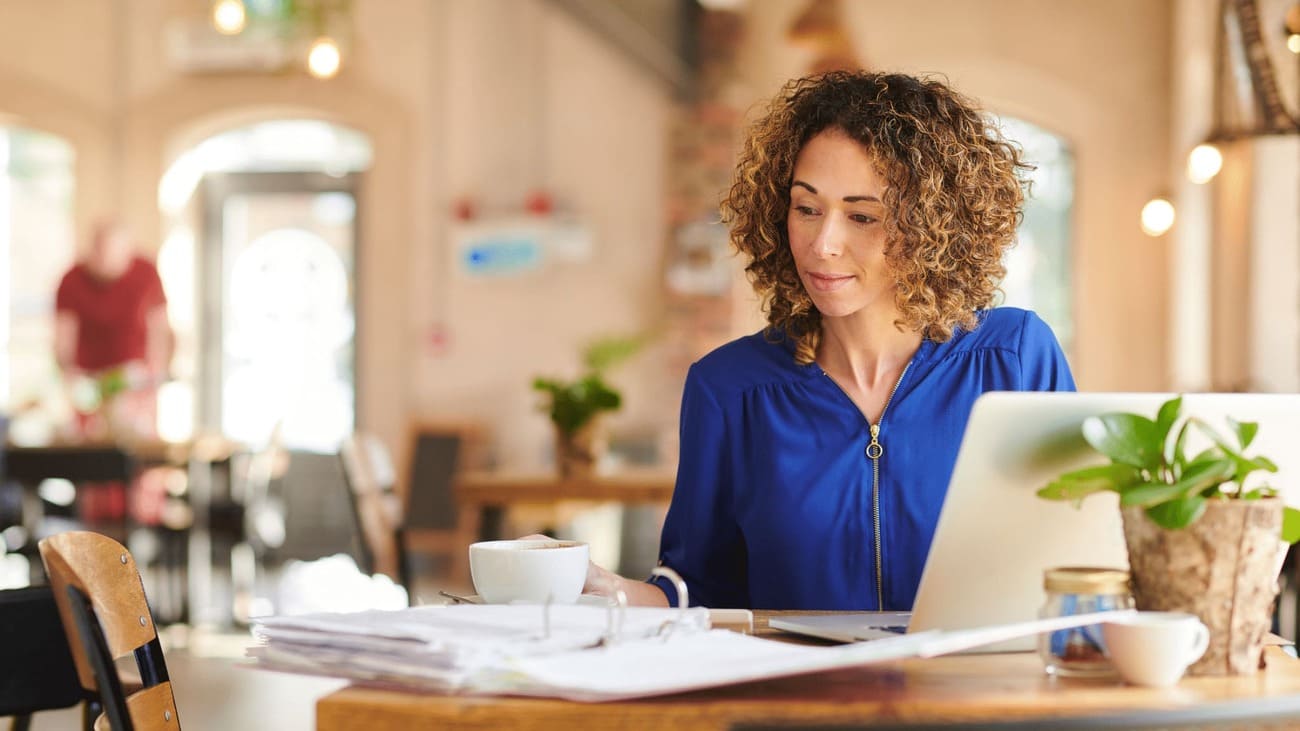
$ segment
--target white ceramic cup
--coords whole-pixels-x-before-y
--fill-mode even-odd
[[[1209,631],[1196,615],[1188,613],[1143,611],[1130,614],[1120,620],[1104,623],[1102,632],[1106,653],[1121,678],[1130,684],[1155,687],[1167,687],[1176,684],[1190,665],[1201,657],[1208,647]]]
[[[581,594],[585,582],[589,560],[589,546],[585,542],[529,539],[489,541],[472,544],[469,548],[471,576],[476,591],[485,602],[494,604],[518,601],[544,603],[549,599],[555,603],[575,603]]]

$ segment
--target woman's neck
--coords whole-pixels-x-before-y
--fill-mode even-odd
[[[876,313],[861,312],[848,317],[822,319],[822,339],[817,351],[816,360],[823,370],[842,382],[847,381],[863,391],[873,391],[879,388],[892,388],[923,340],[921,332],[901,330],[894,322],[899,314],[892,308]]]

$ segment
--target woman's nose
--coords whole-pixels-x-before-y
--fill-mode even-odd
[[[837,257],[843,252],[843,229],[838,224],[833,216],[829,216],[824,219],[812,244],[813,252],[817,255],[823,257]]]

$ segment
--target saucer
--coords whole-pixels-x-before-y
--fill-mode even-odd
[[[443,592],[441,596],[446,600],[446,605],[466,604],[488,605],[479,595],[475,594],[460,596],[453,596]],[[597,606],[604,607],[609,604],[609,598],[594,594],[581,594],[573,605]],[[518,605],[527,605],[536,603],[522,600],[499,604]]]

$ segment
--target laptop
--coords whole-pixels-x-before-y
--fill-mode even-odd
[[[981,395],[971,411],[911,615],[891,611],[809,616],[773,617],[769,623],[772,628],[840,641],[866,640],[934,629],[954,630],[1033,620],[1044,601],[1042,578],[1044,569],[1063,566],[1128,567],[1117,496],[1112,493],[1094,494],[1079,505],[1041,499],[1034,493],[1064,471],[1107,462],[1084,442],[1079,431],[1085,417],[1122,410],[1153,416],[1171,394],[998,392]],[[1260,423],[1259,433],[1247,453],[1268,455],[1280,469],[1266,478],[1292,506],[1300,503],[1300,394],[1186,394],[1182,414],[1199,416],[1231,440],[1226,417]],[[1029,637],[980,649],[984,652],[1032,650],[1037,638]],[[1188,437],[1188,454],[1193,454],[1210,444],[1199,433]],[[1279,541],[1278,570],[1286,547]]]

